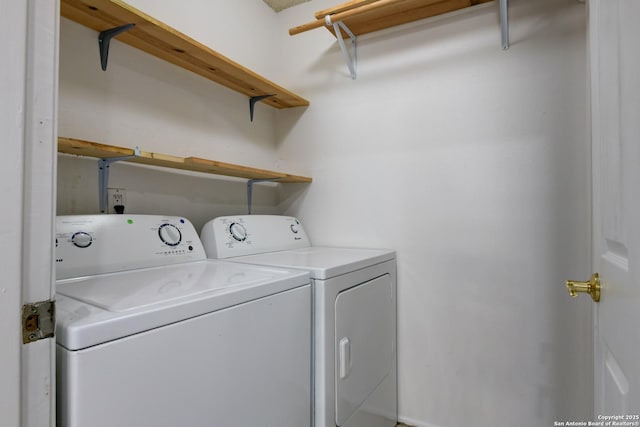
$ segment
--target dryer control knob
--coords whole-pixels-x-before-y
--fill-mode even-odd
[[[232,237],[237,241],[241,242],[247,239],[247,232],[245,228],[242,224],[236,223],[232,223],[229,228]]]
[[[180,230],[175,226],[171,224],[164,224],[159,227],[158,232],[160,238],[162,242],[170,246],[176,246],[181,243],[182,236]]]
[[[290,228],[293,233],[296,234],[299,232],[299,223],[295,222],[290,225]]]
[[[71,238],[71,242],[77,247],[81,248],[85,248],[91,245],[92,241],[92,239],[91,235],[85,232],[77,232],[73,234]]]

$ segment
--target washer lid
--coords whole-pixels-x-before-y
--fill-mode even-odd
[[[317,279],[326,279],[344,274],[387,261],[395,258],[395,252],[391,250],[381,249],[341,248],[316,246],[292,250],[274,252],[231,258],[231,261],[269,266],[309,270],[312,278]]]
[[[305,272],[237,264],[223,261],[209,260],[169,266],[61,280],[56,283],[57,293],[57,343],[71,350],[77,350],[151,329],[295,288],[309,283],[309,276]]]

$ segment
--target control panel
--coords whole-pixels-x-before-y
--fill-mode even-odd
[[[242,216],[228,216],[215,218],[204,225],[201,234],[201,239],[207,254],[209,258],[225,258],[301,248],[310,246],[309,240],[299,220],[293,217],[272,215],[244,215]]]
[[[77,215],[75,216],[58,216],[56,220],[56,278],[61,279],[181,263],[207,259],[198,235],[192,224],[186,218],[178,217],[147,215]]]

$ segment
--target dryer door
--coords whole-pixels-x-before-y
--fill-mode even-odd
[[[392,368],[393,355],[395,343],[395,327],[394,306],[391,277],[387,274],[339,293],[335,302],[335,343],[336,425],[341,426],[355,412],[389,373]]]

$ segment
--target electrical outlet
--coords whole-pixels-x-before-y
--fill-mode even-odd
[[[108,213],[117,213],[113,206],[126,206],[126,190],[123,188],[108,188],[107,191],[108,195],[107,199],[108,203]]]

